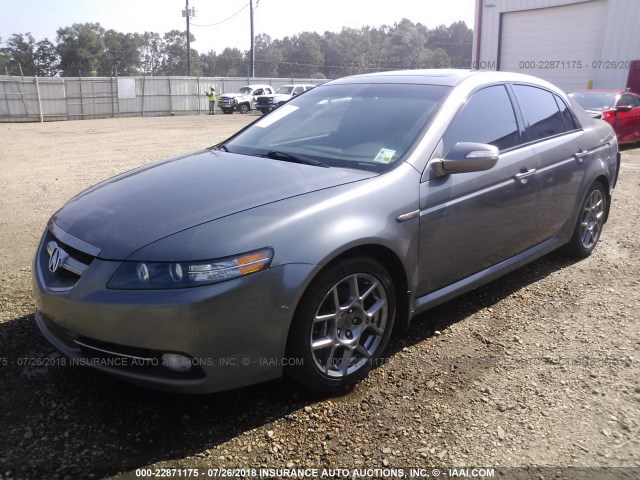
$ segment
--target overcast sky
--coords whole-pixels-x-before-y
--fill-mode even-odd
[[[462,20],[473,29],[475,0],[321,0],[315,2],[300,0],[254,0],[255,34],[265,33],[276,39],[306,31],[315,31],[321,34],[327,31],[338,32],[344,27],[359,28],[366,25],[378,27],[384,24],[392,25],[404,18],[433,27]],[[0,0],[0,36],[4,43],[11,34],[31,32],[38,41],[46,37],[55,42],[56,29],[76,23],[98,22],[107,29],[111,28],[123,32],[155,31],[161,34],[173,29],[185,30],[185,21],[181,13],[186,0]],[[196,8],[196,17],[192,19],[192,31],[197,41],[191,45],[201,53],[213,50],[219,53],[228,46],[248,51],[250,44],[249,0],[190,0],[189,5]],[[223,22],[213,26],[203,27],[195,25],[208,25]]]

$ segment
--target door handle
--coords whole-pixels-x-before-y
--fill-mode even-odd
[[[574,158],[579,162],[577,163],[582,163],[589,154],[590,153],[581,149],[579,151],[574,154]]]
[[[515,179],[521,183],[524,184],[528,181],[528,178],[536,174],[536,169],[532,169],[526,170],[523,167],[523,171],[515,175]]]

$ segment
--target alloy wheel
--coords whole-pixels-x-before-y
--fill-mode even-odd
[[[382,342],[388,323],[388,303],[387,294],[381,282],[372,275],[364,273],[357,273],[348,276],[333,285],[323,298],[315,314],[310,335],[310,343],[311,353],[315,366],[325,375],[332,378],[340,378],[349,375],[363,367],[374,355]]]
[[[602,228],[604,220],[604,208],[605,202],[602,192],[598,189],[594,189],[588,198],[585,204],[582,216],[580,235],[582,246],[586,249],[591,249],[598,241]]]

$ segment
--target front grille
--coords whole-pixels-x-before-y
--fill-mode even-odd
[[[266,106],[272,103],[273,99],[268,97],[259,97],[257,100],[257,104],[262,106]]]
[[[95,257],[87,253],[81,251],[64,243],[57,239],[56,238],[56,243],[71,257],[80,262],[88,266],[91,264]]]
[[[68,289],[73,287],[95,258],[93,255],[82,251],[63,242],[59,239],[48,229],[43,239],[43,244],[39,254],[39,269],[45,284],[47,288],[54,289]]]

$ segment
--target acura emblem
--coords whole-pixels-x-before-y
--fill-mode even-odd
[[[62,251],[59,247],[55,247],[52,252],[49,261],[48,267],[51,272],[55,273],[60,266],[62,262]]]

